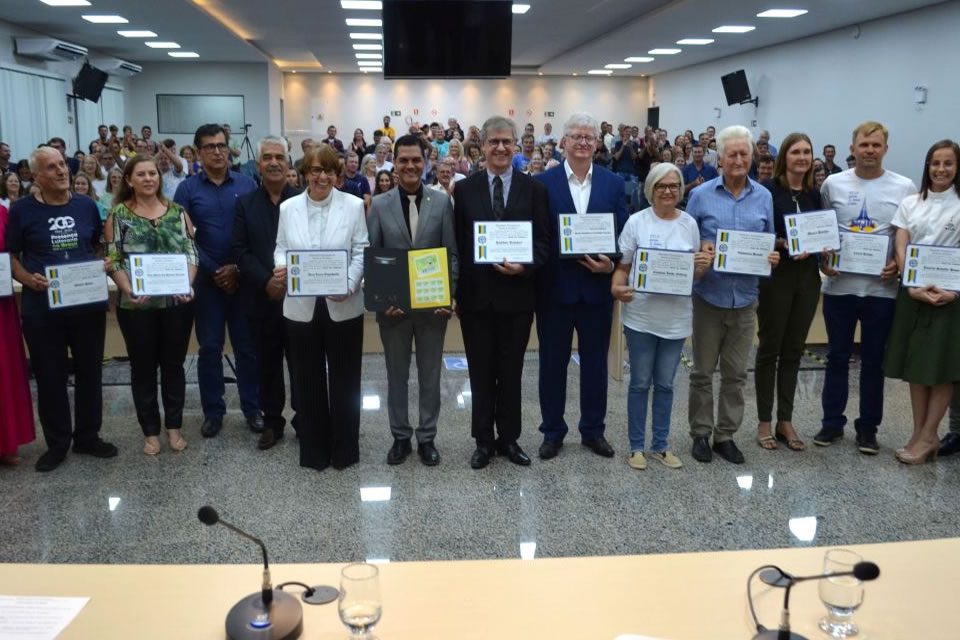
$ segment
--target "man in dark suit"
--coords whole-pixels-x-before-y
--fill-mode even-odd
[[[456,299],[468,364],[472,395],[472,435],[478,444],[470,463],[475,470],[486,467],[497,451],[518,465],[530,465],[530,460],[517,443],[521,430],[521,381],[524,357],[532,323],[536,294],[535,270],[549,259],[551,239],[548,225],[547,190],[542,184],[512,168],[513,149],[516,142],[516,128],[512,120],[494,115],[484,123],[481,132],[482,149],[487,160],[487,169],[472,175],[456,184],[455,212],[458,248],[462,261]],[[533,264],[474,264],[474,221],[533,221]]]
[[[259,438],[258,449],[269,449],[282,437],[285,424],[283,413],[286,400],[283,366],[285,347],[285,326],[282,307],[286,290],[283,279],[275,274],[274,260],[280,204],[300,191],[287,185],[285,175],[288,168],[287,145],[283,138],[267,137],[258,143],[258,168],[262,177],[262,184],[258,189],[237,198],[232,231],[233,260],[239,267],[241,278],[240,296],[246,309],[256,350],[257,367],[259,379],[259,400],[263,415],[264,428]]]
[[[440,457],[434,443],[441,402],[440,383],[444,338],[451,310],[447,308],[408,313],[392,307],[377,315],[388,375],[388,414],[394,443],[387,455],[388,465],[401,464],[412,451],[411,438],[414,432],[408,416],[408,381],[412,348],[415,341],[419,389],[419,425],[416,431],[419,458],[427,466],[439,464]],[[446,193],[424,187],[421,180],[424,166],[423,147],[418,136],[404,135],[395,143],[394,162],[400,181],[397,187],[373,199],[367,222],[371,247],[397,248],[406,250],[446,247],[451,288],[453,294],[459,269],[452,203]]]
[[[607,255],[585,256],[581,260],[560,259],[558,241],[551,244],[550,261],[537,273],[538,291],[536,319],[539,348],[539,395],[542,418],[540,430],[545,437],[538,453],[543,460],[558,455],[568,428],[564,416],[568,363],[570,359],[574,330],[577,335],[580,364],[580,414],[579,429],[583,444],[597,454],[606,457],[613,457],[614,451],[604,437],[607,396],[607,356],[611,332],[613,301],[611,294],[611,276],[616,266]],[[559,215],[602,213],[614,213],[618,236],[627,219],[624,192],[624,179],[592,162],[599,132],[597,121],[588,113],[574,113],[565,124],[563,141],[566,158],[562,164],[535,177],[548,187],[550,228],[556,238]]]

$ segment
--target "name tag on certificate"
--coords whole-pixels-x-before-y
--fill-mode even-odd
[[[50,284],[47,290],[48,304],[50,309],[57,309],[108,301],[108,290],[103,261],[99,260],[63,264],[45,267],[45,276]]]
[[[8,297],[13,295],[13,289],[11,263],[9,253],[0,252],[0,297]]]
[[[635,290],[640,293],[651,293],[682,296],[691,296],[694,273],[694,253],[685,251],[638,248],[634,255],[632,282]]]
[[[327,296],[340,296],[349,294],[348,268],[349,264],[349,254],[347,250],[292,250],[287,252],[287,295],[294,297]]]
[[[784,219],[787,235],[788,252],[791,257],[804,253],[819,253],[828,249],[835,250],[839,249],[840,243],[838,225],[835,210],[825,210],[785,215]]]
[[[135,296],[159,296],[190,295],[191,289],[187,259],[185,254],[131,254],[128,259],[130,270],[131,286]]]
[[[908,287],[922,287],[933,285],[941,289],[953,291],[960,291],[960,248],[940,246],[908,244],[905,254],[905,260],[902,284]]]
[[[559,227],[559,254],[561,258],[580,258],[586,255],[594,256],[602,254],[612,256],[617,253],[616,230],[615,218],[613,213],[590,213],[588,214],[562,214],[558,217]]]
[[[770,253],[774,250],[775,234],[771,233],[718,229],[717,236],[716,251],[713,268],[716,272],[741,274],[759,276],[770,276],[772,267],[768,259]]]
[[[533,264],[533,229],[531,221],[485,221],[483,222],[474,222],[474,264],[498,264],[504,261],[521,264]]]

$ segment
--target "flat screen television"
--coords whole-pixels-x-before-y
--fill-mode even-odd
[[[384,58],[384,77],[389,78],[497,78],[510,76],[512,37],[512,1],[385,0],[382,6]]]
[[[76,77],[73,82],[73,92],[76,97],[96,103],[99,101],[102,91],[108,78],[107,73],[90,65],[89,63],[85,63]]]

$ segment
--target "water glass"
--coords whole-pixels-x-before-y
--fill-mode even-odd
[[[341,620],[351,632],[352,638],[371,638],[369,634],[380,620],[382,612],[382,605],[379,582],[379,570],[375,565],[363,563],[354,563],[344,567],[341,572],[340,590],[338,609]]]
[[[864,595],[864,587],[862,582],[852,575],[829,577],[819,581],[819,596],[829,612],[819,623],[819,628],[831,637],[838,638],[849,638],[857,635],[859,630],[852,620],[854,614],[863,601]],[[851,551],[843,549],[831,549],[825,553],[823,574],[836,574],[852,572],[855,565],[863,560],[859,555]]]

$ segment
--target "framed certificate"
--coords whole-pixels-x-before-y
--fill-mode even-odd
[[[787,232],[787,246],[789,255],[794,256],[804,253],[819,253],[827,249],[836,250],[840,247],[839,233],[836,213],[833,209],[784,215],[784,220]]]
[[[960,248],[941,246],[908,244],[906,248],[904,270],[902,278],[902,285],[909,287],[923,287],[931,285],[947,290],[960,292]]]
[[[0,252],[0,297],[8,297],[13,295],[13,286],[10,253]]]
[[[57,309],[108,301],[107,279],[104,270],[104,263],[100,260],[63,264],[45,267],[45,276],[50,283],[47,291],[49,309]]]
[[[350,253],[346,250],[289,250],[287,254],[287,295],[294,297],[312,297],[333,295],[338,296],[349,294],[348,270]]]
[[[366,310],[382,312],[392,307],[405,311],[412,311],[433,309],[451,306],[451,292],[447,252],[444,247],[415,250],[396,249],[377,247],[366,247],[364,251],[364,302]]]
[[[531,221],[476,221],[474,225],[474,264],[498,264],[505,261],[513,263],[526,264],[533,264],[533,227]]]
[[[718,229],[717,234],[716,252],[713,266],[714,270],[721,273],[730,273],[760,276],[770,276],[772,267],[768,259],[770,253],[774,251],[775,234],[771,233]]]
[[[691,296],[694,273],[694,253],[685,251],[637,248],[634,257],[631,282],[637,292],[684,296]]]
[[[596,256],[601,254],[612,256],[617,255],[616,225],[614,213],[591,213],[587,214],[560,214],[558,218],[559,226],[559,254],[561,258],[580,258],[586,255]]]
[[[186,255],[182,254],[131,254],[128,259],[130,269],[131,285],[133,292],[136,296],[160,296],[189,295],[191,291],[188,266]]]
[[[839,251],[832,254],[830,261],[830,266],[839,272],[874,276],[880,276],[889,259],[890,237],[886,235],[845,231],[841,231],[839,235],[840,239]]]

